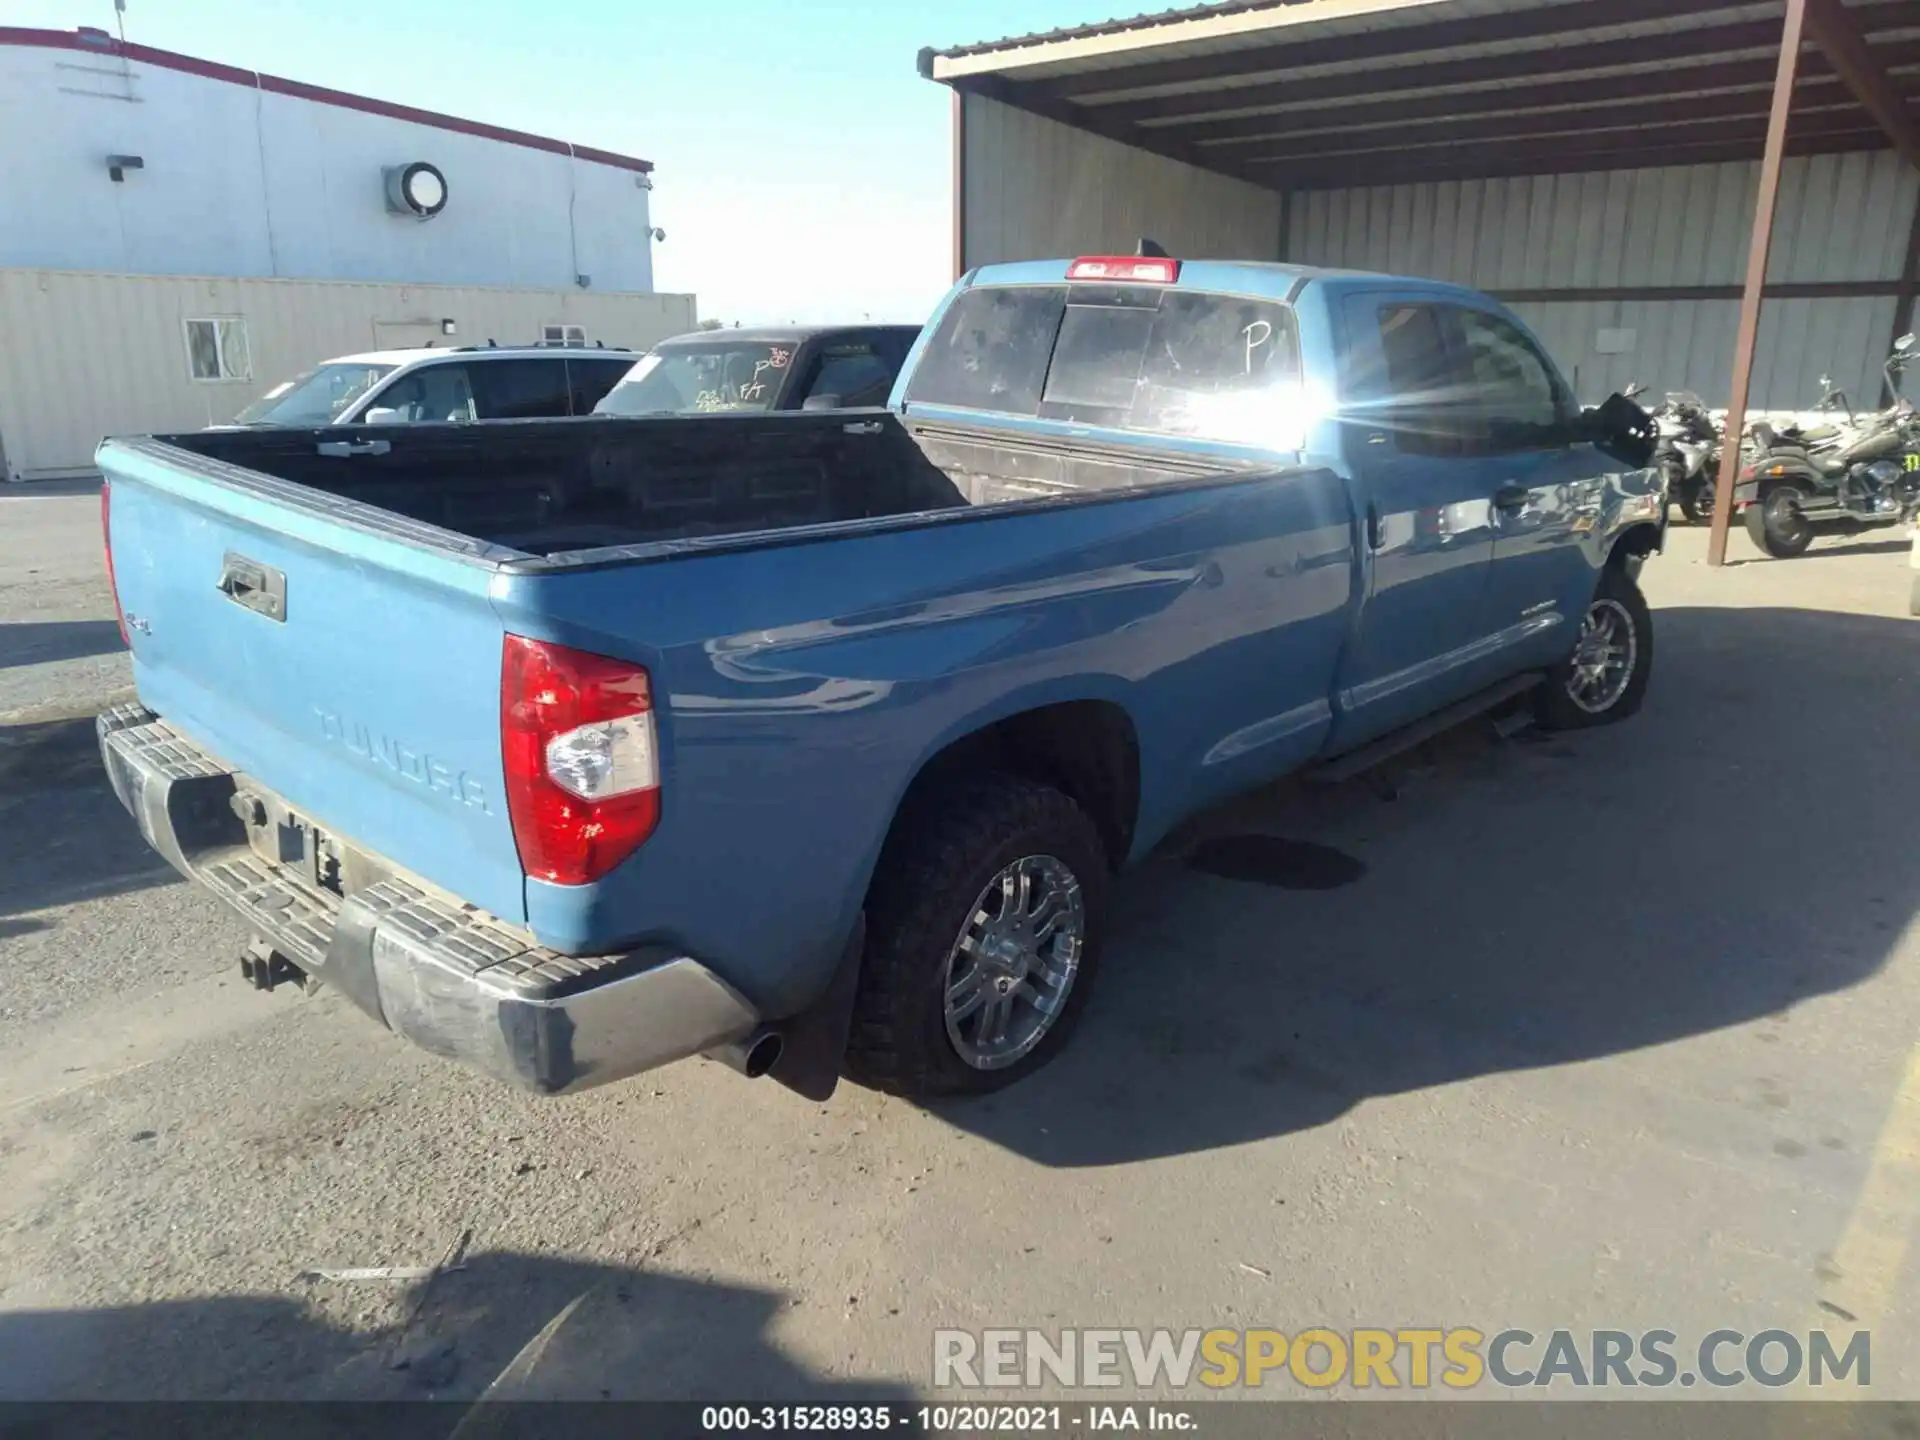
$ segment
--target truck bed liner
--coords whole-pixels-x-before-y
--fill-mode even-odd
[[[544,556],[775,531],[1136,487],[1149,481],[1216,476],[1233,468],[1217,459],[1018,440],[951,427],[907,426],[885,410],[739,417],[717,416],[510,422],[296,431],[211,431],[157,438],[212,461],[354,501],[524,555]]]

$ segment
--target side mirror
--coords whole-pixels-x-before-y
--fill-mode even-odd
[[[843,399],[839,394],[823,393],[810,396],[804,400],[801,409],[805,411],[815,411],[836,410],[844,408]]]
[[[361,425],[388,425],[405,423],[404,417],[400,409],[388,407],[373,407],[364,413],[360,420]]]
[[[1576,433],[1602,452],[1635,470],[1644,469],[1651,463],[1657,444],[1657,428],[1651,416],[1628,395],[1616,393],[1596,409],[1583,412]]]
[[[1905,352],[1913,348],[1916,343],[1916,335],[1910,332],[1898,338],[1894,343],[1894,349],[1899,352]]]

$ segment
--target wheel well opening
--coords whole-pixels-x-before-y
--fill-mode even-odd
[[[1652,554],[1658,544],[1659,532],[1657,526],[1641,524],[1633,527],[1620,536],[1615,542],[1608,559],[1609,565],[1621,565],[1628,557],[1646,557]]]
[[[1139,765],[1137,735],[1130,717],[1120,705],[1104,701],[1075,701],[1054,704],[1015,714],[957,740],[928,760],[909,787],[896,816],[895,825],[933,792],[970,774],[1001,772],[1051,785],[1069,796],[1085,811],[1098,830],[1112,866],[1119,867],[1131,849],[1139,802]]]

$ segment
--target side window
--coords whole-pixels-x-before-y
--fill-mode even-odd
[[[633,366],[635,358],[629,354],[616,359],[588,359],[569,357],[567,364],[572,415],[590,415],[598,403]]]
[[[1463,452],[1462,417],[1459,411],[1459,394],[1437,306],[1385,303],[1377,311],[1384,374],[1369,388],[1385,395],[1388,426],[1401,453],[1456,457]]]
[[[480,419],[548,418],[569,415],[569,390],[566,357],[557,354],[550,358],[503,359],[478,362],[473,366]]]
[[[892,386],[893,371],[866,342],[826,347],[816,366],[802,401],[823,395],[838,396],[840,405],[850,408],[883,405]]]
[[[391,409],[397,412],[402,423],[437,423],[470,421],[476,417],[467,366],[459,364],[436,364],[422,367],[402,376],[372,398],[367,409]]]
[[[1469,406],[1479,447],[1493,453],[1539,448],[1561,442],[1572,403],[1554,369],[1528,337],[1501,317],[1469,309],[1456,311],[1463,341],[1463,356],[1473,385]]]

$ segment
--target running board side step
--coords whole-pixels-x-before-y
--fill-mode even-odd
[[[1503,681],[1409,725],[1306,770],[1303,778],[1312,783],[1329,784],[1347,781],[1441,733],[1536,688],[1545,678],[1541,672],[1531,672]]]

